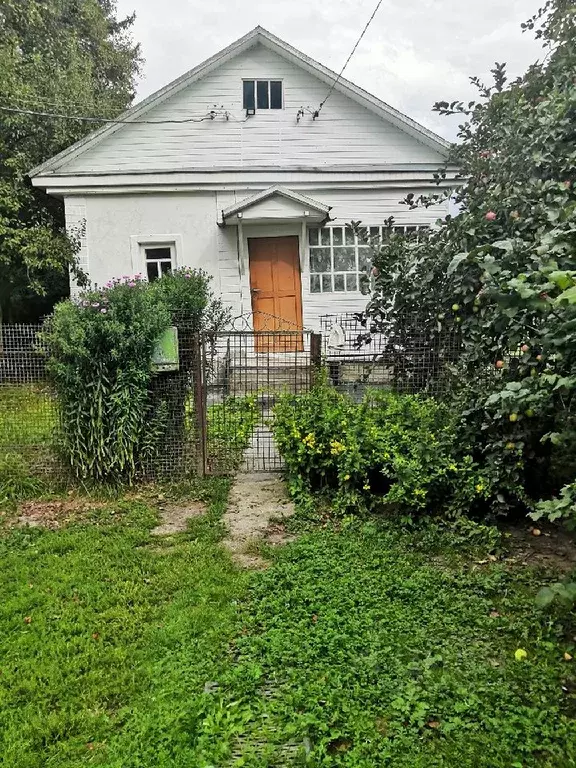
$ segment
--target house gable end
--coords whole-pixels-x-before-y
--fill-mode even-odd
[[[262,30],[254,31],[128,112],[122,119],[127,122],[107,126],[33,171],[32,176],[188,171],[225,168],[248,169],[252,167],[314,168],[343,165],[385,165],[404,163],[419,165],[440,165],[444,160],[446,142],[350,83],[338,83],[318,118],[313,120],[312,113],[326,96],[332,73]],[[257,110],[256,115],[247,117],[242,104],[242,80],[259,78],[279,79],[283,84],[284,109],[280,110]],[[301,106],[306,111],[297,119]]]

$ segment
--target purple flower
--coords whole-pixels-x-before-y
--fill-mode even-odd
[[[107,313],[108,310],[105,308],[101,308],[100,311],[100,313],[104,314]]]
[[[93,302],[92,305],[92,307],[97,308],[100,306],[99,302]]]
[[[136,282],[135,281],[131,281],[127,284],[131,287],[132,287],[136,286]]]
[[[186,273],[185,276],[187,279],[191,277],[192,276],[188,273]]]

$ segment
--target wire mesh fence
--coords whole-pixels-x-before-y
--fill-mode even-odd
[[[174,317],[178,330],[178,370],[157,372],[151,379],[149,400],[162,416],[163,430],[154,453],[141,463],[141,477],[150,479],[198,474],[227,474],[237,471],[275,471],[282,468],[282,460],[273,442],[271,427],[274,405],[283,393],[298,395],[310,389],[323,366],[332,384],[359,400],[369,388],[388,388],[398,392],[420,392],[443,397],[450,387],[449,366],[460,354],[460,341],[455,333],[442,333],[417,316],[398,318],[388,327],[378,327],[362,314],[324,315],[320,320],[322,334],[284,324],[263,315],[237,318],[227,331],[201,333],[184,318]],[[46,353],[39,336],[41,325],[4,325],[0,332],[0,461],[7,456],[25,463],[34,472],[55,474],[68,480],[70,472],[56,450],[59,422],[58,400],[46,375]]]
[[[281,394],[299,394],[310,389],[320,362],[321,344],[317,335],[307,331],[279,330],[275,331],[231,331],[204,338],[203,383],[205,434],[204,458],[206,471],[212,474],[225,474],[237,470],[250,472],[278,470],[282,468],[282,460],[274,444],[271,429],[274,405]]]
[[[443,329],[427,315],[409,314],[392,318],[387,323],[377,323],[363,313],[345,313],[321,316],[320,321],[324,343],[324,358],[330,380],[336,387],[357,399],[362,397],[367,388],[383,388],[406,394],[424,393],[440,397],[446,395],[452,385],[451,364],[457,360],[461,351],[461,343],[458,333],[450,329]]]
[[[39,337],[42,325],[2,325],[0,329],[0,462],[12,465],[17,461],[35,472],[53,471],[56,463],[54,445],[57,422],[57,405],[54,393],[46,377],[46,354]]]

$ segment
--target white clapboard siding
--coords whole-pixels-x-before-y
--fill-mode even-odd
[[[79,268],[83,273],[88,274],[90,268],[88,252],[87,222],[86,209],[86,200],[82,197],[65,197],[65,213],[67,230],[70,235],[79,245],[79,250],[76,254],[77,263]],[[71,275],[70,287],[73,295],[78,294],[79,288]]]
[[[390,163],[441,163],[442,159],[435,151],[337,91],[333,92],[316,121],[307,113],[298,124],[295,118],[300,107],[316,109],[327,94],[326,84],[264,46],[257,45],[233,59],[147,113],[144,119],[151,121],[199,118],[215,107],[230,112],[229,121],[221,114],[212,121],[171,124],[126,124],[100,143],[62,165],[61,171],[84,173],[175,170],[236,167],[320,167],[330,165],[380,165]],[[258,110],[255,116],[247,118],[242,109],[242,78],[281,79],[284,85],[284,110]]]

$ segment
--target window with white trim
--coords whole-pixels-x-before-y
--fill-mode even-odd
[[[175,248],[174,244],[164,244],[160,245],[147,245],[143,246],[147,278],[149,282],[153,282],[174,269],[175,260],[174,258]]]
[[[283,108],[283,84],[281,80],[243,80],[243,109],[251,111],[266,109],[279,110]]]
[[[369,245],[358,239],[357,235],[347,227],[310,228],[308,238],[310,263],[310,293],[334,293],[357,292],[361,290],[361,276],[367,274],[372,250]],[[392,226],[392,231],[405,234],[428,228],[427,226],[411,225]],[[383,237],[390,227],[368,227],[368,237]]]

